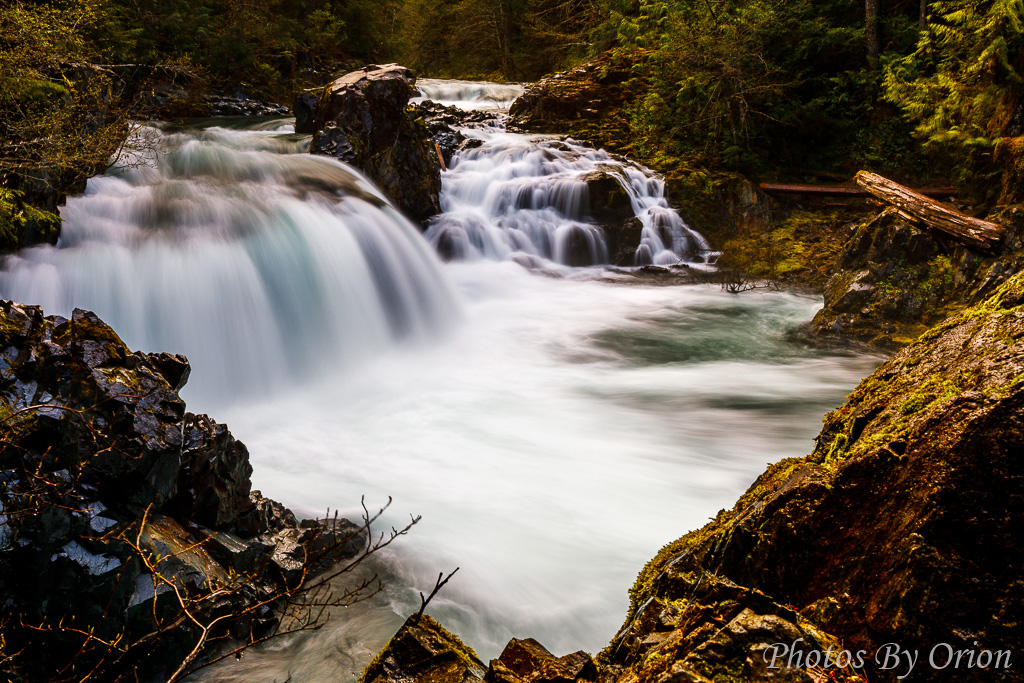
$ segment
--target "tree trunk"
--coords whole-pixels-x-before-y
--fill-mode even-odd
[[[881,176],[861,170],[856,177],[857,183],[873,195],[894,206],[907,218],[941,232],[966,245],[977,249],[988,250],[995,246],[1003,236],[1004,228],[997,224],[968,216]]]
[[[867,54],[869,65],[873,68],[877,65],[880,54],[879,13],[879,4],[880,0],[866,0],[866,32]]]
[[[928,5],[927,0],[921,0],[920,3],[919,26],[922,30],[928,27]]]
[[[865,197],[870,196],[874,193],[860,187],[829,185],[791,184],[760,183],[759,187],[768,194],[785,194],[808,195],[835,197]],[[956,188],[950,187],[924,187],[913,191],[927,197],[948,197],[956,194]]]
[[[501,69],[503,77],[507,80],[514,80],[515,68],[512,56],[512,39],[513,25],[511,8],[509,6],[508,0],[498,0],[498,5],[500,14],[499,27],[500,36],[499,41],[501,53]]]

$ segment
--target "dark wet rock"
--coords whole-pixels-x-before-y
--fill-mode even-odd
[[[370,65],[341,77],[326,86],[318,93],[309,130],[313,136],[310,148],[311,153],[332,156],[360,169],[405,213],[415,221],[421,222],[440,212],[440,164],[424,122],[409,117],[406,107],[413,92],[415,76],[411,69],[394,64],[384,66]],[[296,111],[297,120],[308,116],[309,101],[300,97]]]
[[[635,215],[630,196],[625,188],[626,180],[613,167],[606,170],[594,171],[583,176],[582,181],[587,185],[588,213],[593,221],[604,230],[610,264],[624,266],[635,266],[637,245],[641,242],[643,225]]]
[[[318,96],[318,89],[312,90],[305,90],[298,93],[293,104],[292,112],[296,120],[295,127],[295,132],[299,134],[311,134],[314,132],[313,121],[315,115]]]
[[[188,414],[182,424],[183,440],[178,470],[179,509],[188,510],[188,518],[199,524],[218,530],[252,531],[252,527],[245,525],[239,530],[239,520],[250,514],[256,506],[250,499],[250,478],[252,471],[246,447],[232,437],[226,426],[216,423],[207,416]]]
[[[860,225],[851,227],[851,236],[836,260],[836,266],[825,288],[825,306],[815,317],[811,327],[818,336],[870,342],[885,347],[905,344],[943,317],[987,296],[1024,264],[1020,251],[1006,250],[1015,238],[1014,209],[1005,211],[1001,221],[1010,224],[1009,236],[998,254],[983,254],[910,224],[891,209]],[[1019,216],[1015,223],[1024,223]]]
[[[204,98],[200,106],[211,116],[286,116],[291,114],[291,109],[286,106],[266,101],[260,98],[249,97],[244,93],[237,93],[233,95],[210,95]]]
[[[428,130],[431,140],[441,152],[446,166],[450,165],[455,152],[462,148],[471,148],[482,143],[479,139],[467,139],[459,128],[485,125],[494,122],[498,116],[492,112],[468,111],[449,106],[445,106],[431,101],[423,101],[410,106],[408,110],[410,116],[414,121],[421,120]]]
[[[154,630],[154,615],[172,623],[156,643],[130,652],[122,666],[137,667],[145,676],[167,676],[196,643],[197,632],[189,620],[174,619],[181,609],[168,581],[190,596],[226,587],[216,603],[211,601],[207,617],[234,614],[298,584],[309,570],[360,551],[366,545],[358,527],[344,521],[298,524],[291,511],[251,490],[248,450],[225,427],[204,415],[189,414],[177,391],[188,378],[189,363],[182,355],[132,353],[112,329],[91,312],[76,309],[70,319],[44,315],[39,307],[0,302],[0,473],[0,502],[7,517],[0,519],[0,591],[5,597],[5,613],[27,624],[75,624],[105,640],[131,643]],[[8,621],[5,636],[30,680],[46,680],[72,659],[82,668],[94,666],[105,651],[90,646],[80,653],[82,638],[57,629],[13,629]],[[224,630],[272,627],[275,618],[270,607],[224,623]],[[155,573],[142,561],[146,556],[165,580],[154,581]],[[321,563],[314,567],[304,564],[309,557]]]
[[[401,628],[363,672],[360,683],[394,683],[415,681],[426,683],[468,683],[482,680],[485,673],[485,667],[473,651],[429,616],[410,617]]]
[[[581,225],[570,225],[565,228],[565,233],[561,239],[561,247],[560,262],[573,267],[585,267],[604,263],[604,256],[599,249],[599,242],[592,227]]]
[[[622,84],[630,77],[628,67],[617,64],[610,53],[606,53],[574,69],[549,76],[531,85],[510,107],[510,129],[528,132],[557,133],[567,133],[584,121],[596,121],[610,109],[620,105],[626,99]]]

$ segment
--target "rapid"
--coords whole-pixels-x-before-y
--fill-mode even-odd
[[[186,353],[194,370],[182,394],[191,409],[226,423],[251,451],[254,487],[306,517],[331,509],[358,520],[361,495],[372,509],[394,498],[384,523],[400,526],[414,513],[423,520],[373,562],[387,589],[369,601],[337,612],[322,631],[287,637],[197,675],[197,679],[225,681],[353,681],[443,572],[461,567],[428,610],[488,660],[512,637],[534,637],[556,653],[602,649],[624,620],[632,579],[659,548],[729,507],[770,461],[809,453],[820,418],[880,362],[876,356],[816,350],[791,341],[791,332],[822,305],[816,297],[773,291],[731,295],[712,285],[650,286],[604,270],[603,232],[588,219],[578,175],[610,168],[628,189],[642,229],[637,262],[709,264],[715,253],[668,205],[660,180],[648,171],[573,141],[515,135],[495,126],[466,131],[481,142],[457,156],[443,177],[442,214],[423,234],[395,210],[360,173],[334,160],[304,154],[309,138],[292,134],[288,118],[268,121],[213,120],[187,127],[153,126],[137,154],[90,181],[85,195],[68,200],[60,242],[10,255],[0,271],[0,295],[67,316],[75,306],[95,310],[133,349]],[[514,86],[432,81],[420,82],[422,96],[476,108],[502,109],[515,95]],[[589,265],[573,264],[558,240],[579,230],[588,235]]]

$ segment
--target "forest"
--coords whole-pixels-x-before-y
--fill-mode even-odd
[[[2,680],[178,680],[217,659],[251,672],[274,660],[244,649],[291,630],[274,614],[297,616],[295,632],[322,629],[329,609],[353,607],[384,590],[377,577],[351,576],[354,588],[303,582],[345,554],[345,573],[420,522],[399,562],[379,566],[401,593],[388,609],[336,620],[366,630],[323,632],[319,657],[282,656],[287,674],[267,666],[260,680],[354,680],[338,673],[291,677],[302,662],[379,652],[360,680],[367,683],[570,683],[763,680],[742,672],[773,642],[1020,647],[1020,470],[1024,450],[1024,0],[5,0],[0,4],[0,585],[11,608],[0,615]],[[441,653],[439,673],[395,669],[380,637],[418,594],[421,608],[402,633],[463,647],[426,616],[422,577],[464,566],[437,611],[496,655],[512,628],[592,659],[529,647],[535,672]],[[348,504],[359,520],[301,519],[255,484],[306,515]],[[369,529],[395,495],[403,519],[389,534]],[[415,77],[501,83],[418,83],[427,102],[411,102]],[[185,410],[226,412],[238,439],[224,425]],[[63,597],[85,596],[65,622]],[[60,640],[64,659],[36,655]]]
[[[662,169],[675,165],[784,177],[790,168],[851,173],[864,166],[918,180],[940,177],[955,181],[977,202],[1013,200],[1020,169],[1022,25],[1024,9],[1020,0],[865,0],[452,0],[136,0],[16,0],[0,10],[0,134],[5,139],[2,231],[10,232],[18,176],[42,167],[61,167],[58,182],[67,186],[105,161],[121,141],[130,111],[154,80],[180,79],[224,92],[241,92],[287,104],[298,89],[322,84],[338,72],[370,62],[400,62],[425,76],[530,81],[606,52],[629,74],[624,105],[604,116],[613,130],[604,142]]]

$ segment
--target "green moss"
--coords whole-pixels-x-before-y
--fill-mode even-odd
[[[753,276],[811,285],[820,286],[826,282],[847,237],[846,226],[851,217],[851,212],[836,210],[795,210],[781,220],[772,222],[765,231],[740,233],[727,240],[723,246],[724,254],[720,262],[727,266],[741,269]]]
[[[21,192],[0,188],[0,253],[10,253],[22,247],[22,234],[27,225],[33,224],[41,239],[48,242],[54,242],[60,230],[61,220],[57,214],[43,211],[23,202],[24,196]]]
[[[410,617],[383,649],[376,655],[360,676],[359,683],[371,683],[379,674],[384,662],[392,653],[396,646],[396,642],[403,638],[412,637],[418,640],[433,640],[432,650],[439,651],[443,650],[455,656],[456,660],[467,667],[477,669],[484,667],[474,651],[430,616],[424,614],[417,617]],[[415,635],[411,634],[412,629],[416,631]]]

